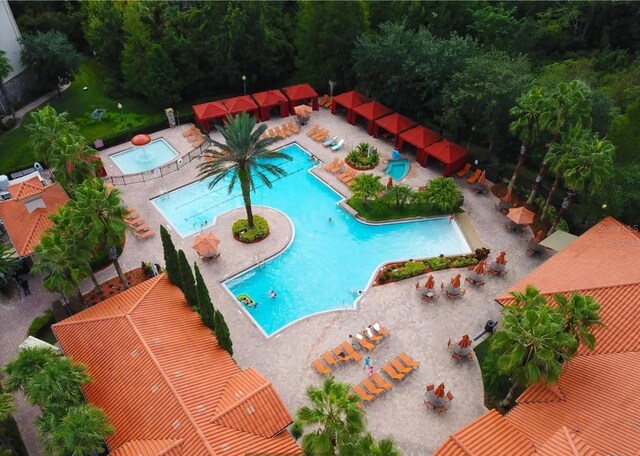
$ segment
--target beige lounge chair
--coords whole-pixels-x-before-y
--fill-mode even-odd
[[[320,128],[318,124],[316,124],[313,128],[306,133],[308,137],[309,135],[310,137],[314,135],[318,132]]]
[[[279,137],[282,139],[285,139],[286,137],[286,136],[279,126],[276,126],[274,129],[274,130],[278,136]]]
[[[375,322],[372,326],[373,328],[377,333],[386,337],[389,337],[391,333],[392,332],[382,326],[377,322]]]
[[[195,125],[194,124],[190,124],[189,128],[188,128],[181,132],[184,137],[190,136],[193,134],[196,129]]]
[[[369,394],[359,385],[354,385],[353,387],[353,391],[363,400],[367,402],[373,401],[372,400],[376,397],[374,396]]]
[[[334,174],[335,174],[341,170],[342,170],[345,165],[345,163],[343,160],[339,160],[332,168],[328,169],[328,171]]]
[[[337,157],[335,157],[332,162],[325,165],[324,168],[325,170],[329,170],[338,164],[341,160]]]
[[[295,134],[299,133],[300,131],[299,127],[295,125],[293,121],[290,121],[288,124],[289,129]]]
[[[377,347],[373,344],[363,336],[360,334],[356,334],[355,337],[356,340],[359,344],[361,346],[367,350],[370,351],[374,350]]]
[[[356,170],[350,168],[343,173],[338,176],[338,178],[341,182],[346,183],[352,180],[357,175],[357,171],[354,171]]]
[[[312,362],[312,365],[320,375],[326,375],[331,374],[332,370],[328,368],[318,359],[317,359]]]
[[[285,123],[281,125],[282,130],[287,137],[293,135],[293,132],[289,130],[288,125]]]

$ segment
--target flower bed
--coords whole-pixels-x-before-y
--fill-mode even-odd
[[[251,243],[258,242],[266,238],[270,234],[268,222],[262,217],[254,215],[254,228],[249,229],[247,219],[240,219],[235,221],[232,227],[232,232],[235,239],[244,243]]]
[[[108,298],[116,295],[125,290],[120,280],[117,276],[101,284],[101,293],[99,293],[94,289],[84,295],[86,305],[90,307]],[[141,267],[124,273],[125,277],[126,277],[130,287],[137,285],[143,282],[148,278]]]
[[[369,170],[375,168],[379,162],[379,155],[376,149],[372,147],[367,143],[362,142],[356,148],[347,154],[345,161],[350,167],[360,170]]]

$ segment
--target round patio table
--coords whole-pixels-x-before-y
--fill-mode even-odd
[[[446,290],[448,294],[457,296],[461,294],[461,289],[457,287],[454,287],[450,284],[448,284]]]
[[[446,397],[439,397],[435,395],[433,391],[428,391],[425,395],[425,399],[429,402],[435,407],[443,406],[447,404],[447,400]]]
[[[467,347],[460,347],[458,343],[457,343],[453,345],[453,352],[461,356],[466,357],[472,350],[471,346]]]
[[[505,271],[505,265],[501,264],[499,264],[496,262],[492,262],[490,266],[491,269],[496,272],[500,273]]]

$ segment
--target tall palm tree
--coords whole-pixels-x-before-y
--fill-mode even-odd
[[[44,448],[51,454],[56,454],[72,456],[83,456],[89,454],[101,454],[105,448],[105,438],[116,431],[109,423],[104,413],[101,409],[84,404],[69,409],[67,413],[51,432],[49,437],[45,442]]]
[[[57,148],[51,151],[48,157],[47,164],[56,171],[55,175],[58,181],[66,188],[82,183],[85,180],[96,176],[96,170],[98,166],[98,162],[92,158],[97,154],[95,150],[86,144],[86,140],[79,134],[74,134],[68,133],[58,138]]]
[[[503,309],[502,329],[496,332],[492,338],[490,350],[498,356],[497,365],[499,372],[511,377],[512,385],[507,395],[501,404],[505,408],[513,405],[517,389],[541,382],[555,382],[562,371],[562,364],[571,357],[577,343],[574,336],[565,332],[562,314],[556,309],[546,304],[545,298],[532,286],[527,286],[525,293],[511,292],[516,303]]]
[[[352,190],[355,196],[361,198],[364,205],[368,205],[371,201],[379,196],[381,192],[385,189],[384,185],[380,182],[380,176],[369,173],[362,173],[353,179]]]
[[[373,438],[370,433],[368,433],[348,443],[347,443],[340,447],[339,456],[401,456],[400,452],[396,447],[394,441],[390,439],[382,439],[376,442]]]
[[[448,214],[459,208],[463,201],[463,196],[462,192],[455,182],[453,178],[438,177],[429,181],[426,189],[422,192],[417,192],[423,194],[424,200],[430,206],[441,211],[441,213]]]
[[[120,244],[125,234],[126,226],[124,219],[128,212],[120,197],[120,190],[113,188],[107,188],[101,179],[94,178],[83,182],[75,188],[75,199],[67,203],[71,212],[71,224],[77,232],[82,233],[92,246],[100,248],[105,254],[109,255],[115,246]],[[125,289],[130,287],[120,265],[116,255],[111,255],[113,265]]]
[[[517,104],[510,110],[510,114],[516,119],[509,126],[510,132],[520,139],[521,143],[520,151],[518,161],[516,167],[508,185],[508,189],[513,189],[520,169],[524,161],[527,147],[532,146],[539,136],[541,127],[541,118],[545,110],[546,103],[544,91],[538,87],[534,87],[518,99]]]
[[[320,388],[309,386],[306,392],[307,399],[311,402],[311,406],[304,406],[297,411],[295,422],[298,428],[312,427],[313,431],[303,436],[302,447],[305,454],[314,455],[335,455],[340,445],[359,437],[364,429],[364,414],[358,406],[360,399],[350,391],[351,385],[335,381],[333,377],[327,377]]]
[[[255,176],[267,187],[271,189],[272,185],[268,175],[282,177],[287,175],[286,171],[279,166],[268,161],[273,159],[291,160],[290,155],[280,152],[270,150],[266,148],[274,142],[273,138],[260,138],[266,129],[266,124],[260,124],[254,130],[255,120],[245,112],[234,117],[228,116],[226,126],[217,128],[224,138],[224,142],[212,141],[212,145],[218,148],[218,151],[210,150],[204,153],[211,159],[199,165],[199,179],[213,178],[209,184],[209,189],[213,189],[221,180],[230,177],[228,190],[230,194],[239,181],[247,215],[248,227],[253,229],[254,223],[251,202],[251,191],[255,190]]]
[[[68,113],[64,112],[59,114],[53,107],[48,105],[30,113],[31,122],[26,125],[26,128],[29,133],[29,140],[37,159],[48,163],[51,154],[60,148],[61,138],[64,138],[70,134],[77,134],[79,131],[75,124],[68,120]]]
[[[19,265],[17,256],[14,249],[8,244],[0,243],[0,274],[9,275],[18,269]]]
[[[604,325],[600,316],[600,305],[595,298],[574,291],[569,298],[563,295],[558,294],[554,295],[554,299],[558,307],[564,318],[565,332],[573,334],[579,342],[583,343],[592,351],[595,347],[596,339],[592,332],[593,327],[603,327]]]
[[[0,49],[0,93],[4,99],[7,107],[11,112],[15,122],[15,110],[13,109],[13,105],[9,98],[4,85],[4,79],[14,70],[9,60],[6,56],[6,52]]]
[[[59,356],[53,349],[49,348],[33,347],[28,347],[20,350],[15,358],[7,363],[4,367],[4,371],[7,375],[6,387],[11,391],[16,391],[20,389],[24,390],[26,386],[36,373],[43,369],[46,364]]]

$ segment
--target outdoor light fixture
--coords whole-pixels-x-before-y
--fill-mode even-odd
[[[246,97],[246,82],[247,78],[246,75],[242,75],[243,86],[244,90],[244,94]]]
[[[121,118],[124,122],[123,113],[123,106],[120,102],[119,104],[118,102],[117,107],[120,111],[121,115]]]

